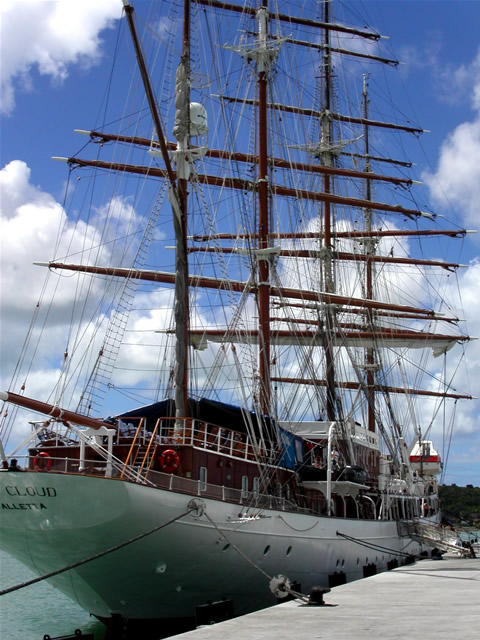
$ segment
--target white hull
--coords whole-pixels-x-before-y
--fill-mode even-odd
[[[239,519],[240,506],[210,499],[204,499],[207,514],[225,534],[225,539],[206,517],[192,513],[137,542],[51,579],[51,584],[77,602],[82,608],[100,618],[110,618],[114,613],[130,619],[194,618],[196,606],[226,598],[232,600],[236,616],[276,603],[266,577],[227,543],[232,542],[251,560],[270,576],[284,574],[307,595],[314,585],[328,585],[328,575],[343,571],[348,582],[364,577],[364,565],[375,564],[377,572],[386,570],[388,561],[396,558],[401,565],[405,559],[394,552],[420,553],[421,547],[409,538],[400,536],[396,521],[361,520],[321,517],[277,510],[265,510],[260,518]],[[53,473],[3,472],[0,476],[2,511],[1,539],[3,548],[41,575],[74,563],[139,535],[186,512],[192,496],[112,479]],[[340,537],[338,532],[386,549],[374,550]]]

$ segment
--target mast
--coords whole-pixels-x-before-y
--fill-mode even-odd
[[[187,154],[190,142],[190,0],[184,0],[182,56],[176,74],[176,104],[175,123],[173,134],[177,140],[176,163],[178,182],[178,192],[179,210],[172,201],[173,211],[173,219],[176,242],[176,256],[175,267],[176,271],[175,286],[175,333],[176,337],[175,350],[175,396],[176,418],[186,418],[188,413],[188,373],[189,313],[188,263],[187,240],[187,215],[188,193],[187,188],[190,171],[189,160]]]
[[[270,372],[270,266],[268,260],[268,255],[265,251],[269,245],[269,212],[268,189],[267,106],[267,46],[268,12],[267,7],[261,7],[257,12],[259,26],[258,80],[259,102],[258,109],[259,117],[258,146],[259,144],[258,201],[259,212],[258,217],[258,232],[259,236],[258,245],[259,250],[257,254],[259,283],[258,289],[259,325],[261,339],[259,350],[259,376],[260,380],[259,399],[261,413],[269,416],[271,399]]]
[[[126,15],[145,91],[166,170],[165,174],[170,181],[169,198],[173,211],[174,226],[177,242],[175,292],[176,345],[175,386],[176,417],[186,417],[188,384],[187,379],[188,312],[188,269],[186,245],[186,181],[188,177],[188,164],[182,161],[182,153],[179,154],[180,164],[177,160],[177,171],[175,175],[171,165],[167,145],[161,124],[155,99],[142,51],[137,35],[133,18],[133,7],[128,0],[123,0]],[[184,0],[183,52],[176,79],[177,95],[179,84],[184,94],[184,101],[177,97],[176,126],[177,120],[184,124],[174,135],[179,141],[180,148],[188,144],[189,134],[189,93],[188,89],[189,75],[189,18],[190,0]],[[176,178],[180,181],[177,187]]]
[[[321,119],[321,133],[322,163],[327,166],[332,166],[331,140],[332,136],[331,117],[331,77],[332,73],[331,64],[329,29],[326,29],[324,39],[323,65],[324,81],[324,107]],[[336,418],[336,401],[334,356],[332,335],[334,324],[334,309],[327,304],[325,314],[325,327],[326,341],[325,348],[326,376],[326,403],[327,419],[333,422]],[[323,205],[324,223],[324,257],[323,261],[324,281],[324,286],[326,294],[334,292],[334,286],[332,256],[332,213],[329,200],[325,200]],[[329,173],[324,173],[324,194],[331,194],[331,182]],[[324,0],[324,23],[329,24],[329,1]]]
[[[374,432],[375,430],[375,404],[374,381],[375,359],[375,352],[373,348],[367,348],[365,356],[365,360],[367,387],[368,413],[368,430]],[[371,258],[375,252],[375,238],[369,237],[365,240],[366,266],[366,298],[372,301],[374,296],[373,285],[373,263]],[[365,165],[365,172],[371,172],[371,168],[369,156],[369,125],[365,124],[364,129],[365,151],[366,162]],[[363,106],[365,123],[368,121],[368,96],[367,92],[368,84],[366,75],[364,73],[363,80]],[[368,207],[364,208],[365,225],[365,229],[368,235],[372,233],[372,209]],[[374,329],[374,314],[372,309],[366,310],[366,324],[369,330],[373,333]],[[366,200],[371,201],[371,180],[366,180]]]
[[[62,408],[57,405],[47,403],[8,391],[9,392],[0,391],[0,401],[10,403],[37,412],[45,414],[49,418],[57,421],[61,421],[68,426],[69,422],[70,423],[98,430],[103,427],[110,429],[113,428],[111,423]]]

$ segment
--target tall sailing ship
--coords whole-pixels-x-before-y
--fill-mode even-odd
[[[64,158],[69,168],[69,224],[53,258],[45,263],[47,278],[10,390],[3,392],[2,438],[6,438],[21,410],[30,410],[31,434],[18,450],[3,455],[1,546],[53,584],[100,620],[196,620],[207,603],[224,602],[235,616],[275,603],[280,596],[309,593],[316,586],[330,587],[395,567],[429,551],[415,525],[440,526],[436,480],[443,466],[429,434],[449,403],[468,398],[447,376],[446,357],[455,358],[469,338],[460,331],[457,311],[448,303],[445,279],[459,264],[428,258],[468,231],[447,226],[432,213],[418,210],[410,164],[403,156],[409,137],[422,135],[423,129],[389,113],[380,81],[399,64],[381,50],[382,36],[373,29],[351,27],[345,3],[318,2],[189,0],[153,3],[150,14],[138,16],[126,0],[119,38],[128,35],[136,63],[124,110],[106,96],[113,115],[95,130],[79,130],[87,144],[79,156]],[[49,356],[58,366],[58,377],[50,397],[31,399],[26,371],[36,371],[28,351],[38,352],[50,318],[59,352]],[[68,331],[59,332],[52,289],[73,307]],[[374,108],[370,93],[382,103]],[[126,86],[126,64],[120,72]]]

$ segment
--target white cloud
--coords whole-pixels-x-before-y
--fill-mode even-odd
[[[119,18],[121,14],[121,5],[119,0],[85,0],[81,2],[73,2],[69,0],[60,0],[47,2],[36,0],[5,0],[0,4],[1,34],[0,42],[1,72],[1,113],[10,114],[15,106],[15,94],[18,89],[29,90],[32,86],[32,72],[35,68],[40,74],[50,76],[54,82],[63,82],[68,75],[70,65],[79,63],[88,66],[97,63],[101,54],[101,40],[99,36],[100,31],[111,26],[114,19]]]
[[[56,249],[61,254],[67,253],[66,246],[55,247],[55,241],[61,230],[70,227],[66,215],[60,204],[49,194],[30,184],[30,168],[23,162],[15,159],[0,171],[0,188],[2,195],[1,211],[2,227],[2,261],[1,280],[2,314],[4,319],[12,314],[32,309],[35,304],[45,276],[44,270],[33,265],[33,261],[46,261],[51,259]],[[88,243],[94,246],[101,243],[95,230],[80,221],[77,226]],[[62,306],[70,302],[73,294],[72,287],[66,285],[62,294]],[[69,246],[70,252],[74,251],[75,247]],[[82,246],[78,240],[78,251]]]
[[[431,172],[425,172],[422,176],[429,188],[432,202],[437,211],[455,211],[461,225],[474,229],[478,228],[480,193],[480,49],[471,62],[456,68],[451,67],[441,69],[435,60],[437,71],[436,81],[438,86],[445,89],[444,100],[469,100],[475,112],[471,120],[461,123],[447,136],[441,145],[436,169]],[[457,281],[452,280],[449,295],[460,317],[465,318],[466,324],[465,332],[473,338],[480,337],[480,260],[476,257],[467,268],[459,271]],[[450,403],[447,413],[447,425],[450,419],[450,411],[454,411],[455,425],[451,446],[452,460],[464,458],[467,468],[474,462],[471,453],[480,446],[480,435],[478,426],[479,400],[458,401],[454,406]],[[455,351],[462,347],[458,346],[447,357],[447,379],[456,373],[453,387],[460,392],[478,396],[478,381],[480,377],[480,340],[475,340],[466,345],[465,356],[457,372]],[[438,415],[432,433],[439,438],[443,430],[442,416]],[[458,464],[454,471],[455,476],[448,476],[449,482],[460,473]],[[461,481],[471,482],[475,479],[464,476]],[[478,243],[478,235],[469,238]],[[448,75],[448,91],[446,81]]]
[[[451,64],[444,65],[436,64],[435,72],[435,78],[440,97],[446,102],[454,104],[464,100],[470,101],[474,109],[480,109],[480,48],[476,55],[470,63],[455,67]]]
[[[116,260],[131,265],[134,247],[119,252],[113,239],[137,231],[138,219],[133,205],[117,197],[98,210],[91,209],[89,223],[68,218],[64,209],[52,196],[32,184],[30,167],[16,159],[0,170],[1,212],[1,267],[0,304],[2,313],[0,334],[2,362],[1,387],[18,393],[26,380],[25,395],[51,402],[57,401],[58,386],[63,367],[67,364],[69,369],[63,382],[65,394],[61,405],[71,408],[77,404],[80,386],[74,384],[92,364],[86,361],[80,366],[82,351],[93,342],[92,353],[98,353],[102,331],[107,321],[108,301],[120,282],[62,271],[50,273],[44,268],[32,265],[33,261],[49,262],[56,256],[75,256],[70,262],[98,261],[107,265]],[[25,437],[28,431],[27,418],[22,411],[13,427],[14,441]],[[146,348],[135,353],[139,367],[145,362],[153,367],[148,358],[150,351]],[[153,326],[162,327],[165,323],[158,316],[153,319]],[[28,335],[30,350],[24,351]],[[68,350],[68,357],[64,363],[63,352]],[[42,329],[48,320],[48,332]],[[29,328],[33,316],[37,321]],[[140,321],[137,314],[134,324]]]
[[[456,95],[463,95],[467,92],[475,114],[472,119],[457,126],[446,138],[441,145],[436,170],[432,172],[424,172],[422,177],[430,189],[432,201],[436,207],[455,210],[463,219],[463,224],[474,229],[478,226],[480,194],[480,49],[471,63],[462,65],[455,69],[449,68],[448,72],[449,82],[449,93]],[[445,69],[440,77],[447,75]]]
[[[436,206],[450,208],[454,206],[463,218],[464,224],[471,228],[477,228],[479,217],[480,187],[480,113],[473,121],[460,124],[448,137],[441,146],[438,164],[435,173],[424,173],[423,178],[430,188],[432,199]]]

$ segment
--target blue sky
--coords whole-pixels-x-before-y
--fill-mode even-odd
[[[46,211],[58,211],[63,198],[66,175],[65,165],[50,161],[52,155],[73,155],[85,142],[72,130],[94,128],[99,120],[116,37],[116,22],[122,12],[121,0],[41,2],[37,0],[5,0],[1,7],[1,90],[2,286],[1,291],[2,389],[7,387],[21,344],[21,334],[28,329],[34,297],[31,292],[44,279],[24,266],[26,259],[48,260],[50,243],[48,236],[57,232]],[[369,25],[391,38],[384,46],[392,56],[406,63],[398,69],[398,80],[405,92],[398,94],[398,110],[432,132],[422,137],[420,150],[415,158],[418,178],[424,180],[430,208],[444,214],[448,220],[469,229],[479,227],[480,177],[480,4],[477,0],[351,0],[348,8],[358,15],[358,26]],[[446,483],[480,485],[480,404],[479,400],[462,404],[457,410],[458,428],[451,447]],[[469,334],[480,336],[480,236],[466,237],[463,243],[462,262],[470,266],[459,275]],[[480,396],[480,342],[472,342],[467,351],[469,377],[461,380],[461,390]],[[19,213],[22,207],[29,207],[32,229],[21,226]],[[140,14],[146,3],[142,0],[137,8]],[[44,225],[35,221],[43,214]],[[342,10],[338,8],[337,17],[342,20]]]

